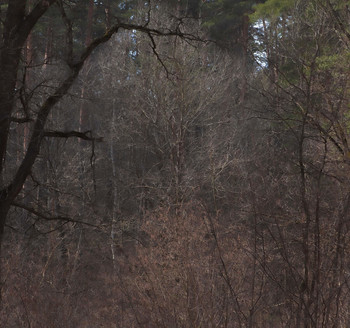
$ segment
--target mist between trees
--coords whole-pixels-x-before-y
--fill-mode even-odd
[[[197,0],[166,1],[4,0],[0,2],[0,53],[0,161],[1,327],[121,327],[207,328],[216,327],[350,327],[349,255],[350,159],[349,139],[350,15],[348,0],[273,1]]]

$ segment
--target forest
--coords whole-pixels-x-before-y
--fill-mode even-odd
[[[350,2],[344,0],[0,0],[0,327],[9,328],[111,328],[311,328],[350,327],[350,87]]]

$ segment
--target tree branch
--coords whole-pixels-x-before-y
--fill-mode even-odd
[[[118,22],[102,36],[94,40],[82,53],[78,61],[69,65],[71,72],[67,78],[60,85],[53,94],[46,99],[40,108],[34,125],[32,135],[25,156],[20,165],[16,173],[12,182],[8,188],[8,201],[13,202],[22,188],[24,183],[31,171],[31,169],[39,153],[42,140],[45,135],[45,125],[49,114],[51,110],[67,93],[79,74],[86,60],[97,47],[102,44],[107,42],[121,28],[128,30],[135,30],[154,36],[178,36],[185,39],[193,41],[202,41],[199,37],[182,32],[178,26],[175,30],[159,30],[142,25],[129,24]],[[51,4],[55,0],[51,0]]]
[[[101,142],[103,141],[103,137],[92,137],[92,135],[91,131],[80,132],[78,131],[70,131],[66,132],[58,131],[45,131],[44,133],[44,137],[50,137],[65,138],[76,137],[85,140],[90,141],[94,141]]]
[[[91,227],[100,228],[99,226],[83,221],[78,220],[68,217],[61,216],[53,217],[48,216],[38,211],[33,208],[23,204],[16,202],[12,202],[11,205],[25,210],[30,213],[33,214],[39,218],[48,221],[61,221],[74,223],[83,224]]]
[[[26,123],[33,122],[33,119],[32,119],[28,117],[21,118],[11,117],[11,121],[17,123],[21,124],[22,123]]]
[[[37,22],[48,9],[50,6],[54,4],[57,0],[40,0],[36,5],[26,17],[20,25],[18,31],[19,40],[20,44],[23,44],[27,38],[29,34]]]
[[[169,78],[169,75],[170,73],[168,69],[164,63],[162,59],[158,53],[156,47],[156,43],[152,34],[151,33],[147,33],[151,41],[151,47],[154,54],[161,65],[164,69],[166,73],[167,78]]]
[[[341,31],[342,32],[343,32],[346,37],[346,44],[349,48],[350,38],[350,34],[347,29],[347,28],[342,19],[329,0],[326,1],[326,2],[331,12],[331,14],[335,20],[337,25]]]

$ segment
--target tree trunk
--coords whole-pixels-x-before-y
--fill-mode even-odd
[[[0,80],[0,177],[0,188],[3,187],[3,174],[5,158],[7,146],[9,129],[11,120],[11,114],[13,106],[17,74],[17,70],[20,58],[21,50],[8,48],[9,49],[3,49],[1,54],[0,69],[1,73]]]
[[[5,188],[4,181],[4,169],[7,146],[9,130],[11,121],[11,115],[15,98],[15,89],[17,77],[17,72],[19,64],[22,48],[26,39],[22,41],[19,35],[18,28],[25,16],[25,0],[19,0],[15,1],[10,0],[4,24],[3,45],[0,55],[0,69],[1,73],[0,78],[0,245],[2,241],[6,219],[10,206],[8,198],[8,188]]]
[[[85,126],[88,121],[87,112],[85,107],[86,103],[84,99],[85,97],[86,88],[85,84],[87,80],[88,71],[87,67],[83,72],[82,81],[83,85],[82,86],[80,97],[81,99],[81,103],[79,111],[79,131],[83,131],[83,126]],[[85,40],[85,46],[87,47],[91,44],[92,38],[93,12],[94,14],[94,2],[95,1],[91,0],[89,2],[87,20],[87,24]]]
[[[39,19],[56,0],[52,0],[42,1],[35,6],[27,16],[26,13],[26,0],[9,0],[4,25],[3,42],[0,54],[0,155],[0,244],[1,242],[7,215],[12,201],[21,189],[24,182],[22,174],[17,172],[15,185],[5,187],[4,182],[4,169],[5,161],[11,117],[15,100],[17,74],[22,50],[29,35],[31,30]],[[34,142],[32,151],[37,148],[36,142]],[[25,163],[26,167],[31,161],[28,157],[29,162]],[[26,169],[25,176],[30,173]]]
[[[249,26],[249,17],[246,15],[243,16],[242,33],[241,43],[242,49],[242,83],[240,93],[240,97],[239,101],[241,104],[245,101],[247,90],[247,68],[248,46],[248,42],[249,36],[248,32]]]

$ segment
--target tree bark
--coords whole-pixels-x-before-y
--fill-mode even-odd
[[[18,189],[13,186],[4,186],[4,168],[11,117],[15,101],[17,74],[22,50],[29,35],[32,29],[38,20],[47,10],[49,6],[53,4],[56,0],[41,1],[34,7],[28,15],[26,15],[26,0],[9,0],[4,26],[3,40],[0,56],[0,154],[0,244],[1,244],[7,215],[12,201]]]

